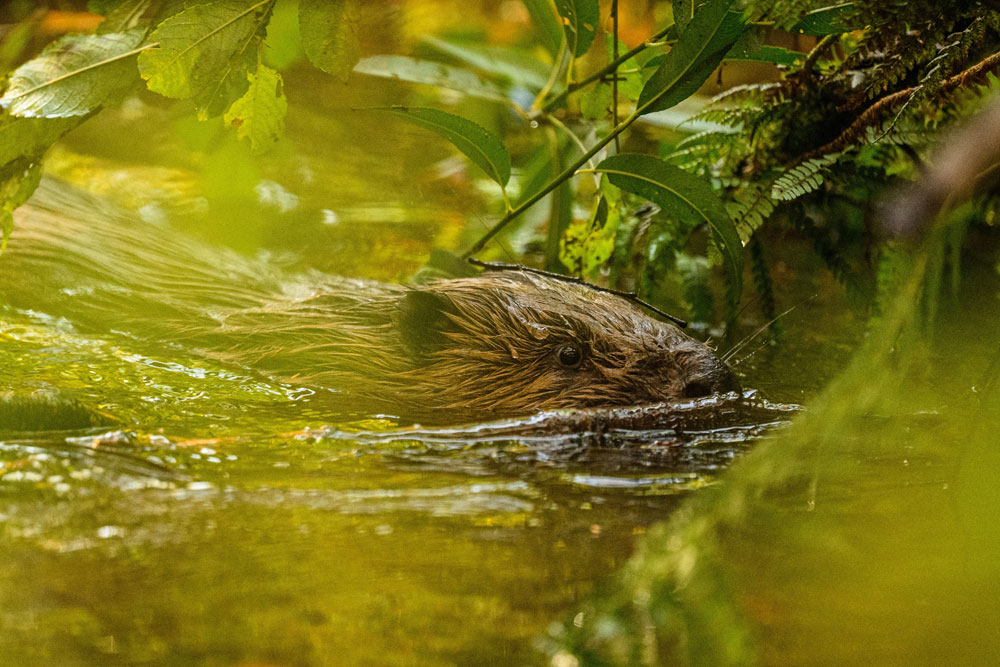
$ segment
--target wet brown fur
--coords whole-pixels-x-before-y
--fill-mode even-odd
[[[703,344],[688,337],[671,324],[656,321],[622,298],[539,275],[507,271],[410,287],[318,275],[288,276],[268,265],[196,243],[121,214],[100,203],[48,183],[33,203],[19,213],[9,252],[0,257],[2,300],[60,315],[88,327],[122,329],[141,336],[179,342],[214,356],[286,380],[345,391],[375,412],[431,423],[451,423],[520,415],[557,408],[631,405],[739,388],[731,371]],[[560,362],[560,350],[569,344],[582,352],[582,361],[571,369]]]

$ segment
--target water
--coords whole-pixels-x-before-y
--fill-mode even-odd
[[[377,432],[395,428],[391,420],[357,416],[330,423],[337,396],[284,384],[212,361],[165,341],[86,331],[52,313],[6,308],[0,312],[0,386],[21,392],[55,388],[108,415],[112,434],[94,439],[95,433],[5,435],[0,458],[0,663],[80,665],[151,664],[425,665],[546,664],[577,618],[586,630],[592,594],[608,588],[644,536],[688,502],[742,488],[722,473],[757,440],[707,443],[704,457],[678,461],[631,455],[602,457],[554,455],[529,442],[319,437],[320,428]],[[412,273],[434,247],[461,247],[497,202],[481,195],[475,175],[458,170],[447,148],[413,128],[348,110],[359,98],[393,100],[377,88],[354,91],[355,99],[305,94],[316,81],[290,79],[289,96],[323,101],[289,119],[289,145],[259,164],[212,133],[149,107],[104,114],[71,135],[49,168],[152,218],[295,270],[319,269],[340,275],[390,280]],[[908,404],[898,411],[912,422],[888,421],[875,449],[861,435],[845,433],[845,448],[825,452],[821,508],[831,520],[805,538],[785,532],[787,517],[807,513],[800,484],[772,497],[775,505],[743,525],[717,562],[735,580],[750,583],[735,615],[754,626],[766,662],[820,664],[859,659],[859,652],[841,647],[845,635],[865,641],[866,658],[929,663],[955,654],[956,641],[943,640],[962,616],[962,599],[980,616],[971,634],[994,620],[995,610],[956,568],[954,532],[924,522],[950,503],[957,460],[935,445],[961,438],[984,447],[951,419],[923,421]],[[786,319],[786,340],[779,347],[749,345],[743,381],[773,400],[808,403],[845,365],[865,332],[829,277],[803,270],[802,278],[780,285],[789,304],[801,303]],[[953,594],[921,597],[911,589],[934,582],[916,572],[926,558],[909,555],[927,545],[940,545]],[[914,600],[937,610],[929,617],[957,619],[924,642],[910,632],[873,632],[872,618],[888,625],[910,623],[926,610],[902,604]],[[830,570],[829,544],[849,554]],[[885,565],[862,578],[873,552]],[[899,435],[920,432],[911,452]],[[155,147],[151,154],[126,145],[127,139]],[[761,324],[748,314],[742,325],[748,334]],[[128,163],[125,155],[144,154],[144,164]],[[996,570],[976,570],[988,582]],[[963,488],[991,488],[981,480]],[[944,648],[920,652],[937,640]],[[98,156],[84,162],[74,151]]]

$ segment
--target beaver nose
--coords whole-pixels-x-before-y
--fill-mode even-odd
[[[737,377],[724,363],[720,362],[712,370],[688,378],[683,389],[683,396],[687,398],[698,398],[708,396],[716,393],[739,392],[741,388]]]

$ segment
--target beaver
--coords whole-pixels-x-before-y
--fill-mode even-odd
[[[276,379],[336,390],[361,402],[373,414],[388,414],[406,421],[443,424],[528,415],[538,411],[564,408],[632,405],[739,390],[736,376],[705,344],[687,336],[674,325],[655,320],[621,297],[539,274],[505,270],[411,286],[341,278],[314,271],[292,275],[261,261],[209,246],[116,209],[113,205],[47,179],[33,199],[18,211],[8,249],[0,258],[0,296],[11,304],[66,318],[76,326],[97,331],[124,331],[133,336],[180,343],[200,353],[258,371]]]

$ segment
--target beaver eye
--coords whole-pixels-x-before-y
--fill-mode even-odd
[[[568,344],[559,348],[558,353],[558,359],[560,364],[568,368],[575,368],[579,366],[582,360],[583,356],[581,349],[577,346]]]

